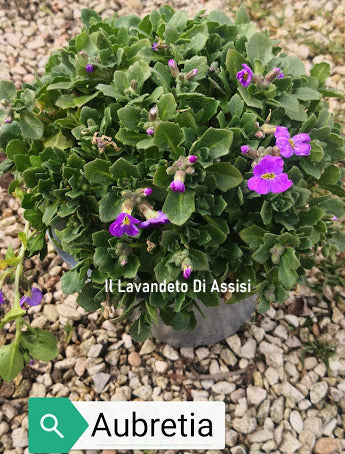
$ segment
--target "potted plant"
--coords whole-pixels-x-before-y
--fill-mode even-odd
[[[200,13],[190,20],[185,12],[164,6],[141,19],[134,15],[103,20],[93,11],[82,10],[84,29],[66,47],[55,52],[49,58],[44,75],[17,91],[11,82],[1,81],[0,96],[3,102],[0,146],[9,157],[1,166],[16,176],[8,189],[21,199],[25,217],[33,232],[27,239],[26,254],[45,256],[47,228],[58,247],[76,259],[76,265],[62,276],[62,289],[65,294],[80,292],[77,302],[87,310],[123,308],[123,319],[136,309],[138,317],[129,330],[136,340],[146,339],[159,318],[176,330],[196,328],[196,312],[219,304],[219,295],[230,305],[253,294],[258,295],[258,312],[264,312],[275,302],[282,303],[312,265],[317,251],[332,259],[345,242],[336,219],[343,215],[345,190],[342,186],[343,171],[336,163],[344,159],[344,141],[323,98],[340,95],[324,86],[330,71],[328,63],[315,64],[307,76],[303,63],[296,57],[287,55],[264,33],[258,33],[241,7],[234,23],[222,12]]]

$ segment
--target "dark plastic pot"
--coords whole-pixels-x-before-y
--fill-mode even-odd
[[[244,322],[250,320],[251,315],[255,309],[256,296],[254,295],[233,304],[225,304],[222,298],[220,298],[220,304],[216,307],[206,307],[200,302],[205,318],[196,310],[197,325],[194,331],[182,330],[177,331],[161,322],[159,326],[153,325],[152,330],[152,337],[170,345],[178,347],[185,346],[192,346],[209,345],[221,341],[235,333]],[[49,239],[52,243],[55,250],[69,266],[74,267],[77,262],[75,258],[58,247],[58,238],[53,230],[51,235],[47,231]],[[89,270],[87,275],[91,276],[91,270]]]

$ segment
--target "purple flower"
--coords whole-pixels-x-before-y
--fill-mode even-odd
[[[152,194],[153,190],[150,188],[144,188],[144,195],[146,196],[150,196]]]
[[[86,72],[91,73],[94,71],[94,66],[91,64],[87,64],[85,68],[86,70]]]
[[[275,132],[276,141],[276,145],[280,150],[281,156],[288,158],[294,154],[298,156],[305,156],[310,155],[311,145],[309,143],[311,139],[309,135],[305,133],[300,133],[292,137],[291,138],[287,128],[278,126]]]
[[[245,145],[241,146],[241,151],[243,154],[247,154],[249,150],[249,146],[248,145]]]
[[[9,124],[10,122],[11,124],[12,120],[9,116],[8,118],[6,118],[4,122]]]
[[[178,68],[175,60],[171,59],[168,61],[168,65],[171,73],[174,78],[178,77],[179,73],[179,69]]]
[[[274,70],[279,74],[275,77],[278,79],[280,79],[284,77],[284,75],[280,68],[278,67],[274,68]]]
[[[141,222],[126,212],[121,212],[118,216],[114,222],[109,226],[109,231],[112,236],[120,237],[124,234],[131,236],[138,235],[139,231],[135,224],[139,224]]]
[[[337,221],[338,219],[338,217],[334,216],[330,219],[333,221]]]
[[[185,192],[185,187],[184,182],[180,179],[175,177],[173,181],[171,182],[170,187],[174,192],[178,192],[182,193]]]
[[[21,298],[20,301],[20,306],[24,306],[22,305],[27,304],[30,306],[35,306],[40,304],[42,300],[43,296],[41,290],[35,287],[32,287],[31,292],[31,296],[26,295]]]
[[[0,304],[4,304],[6,302],[4,300],[2,291],[0,289]]]
[[[192,269],[191,266],[187,265],[186,264],[183,268],[183,276],[186,280],[187,279],[190,277]]]
[[[152,128],[148,128],[146,131],[147,134],[149,135],[153,135],[154,134],[154,130]]]
[[[158,44],[157,42],[154,42],[152,46],[152,50],[155,51],[159,51]]]
[[[193,164],[197,161],[197,156],[193,155],[189,155],[191,156],[188,156],[188,161]]]
[[[175,68],[177,66],[175,61],[174,59],[170,59],[168,62],[169,67]]]
[[[253,76],[253,72],[249,66],[245,64],[241,64],[244,69],[238,72],[236,76],[238,80],[243,87],[248,87],[251,81]]]
[[[33,365],[35,362],[32,358],[29,362],[29,365]]]
[[[152,226],[156,226],[168,223],[170,222],[167,216],[161,211],[154,212],[156,211],[152,210],[151,209],[152,212],[146,221],[141,222],[139,226],[141,228],[147,228]]]
[[[284,192],[292,186],[292,181],[288,179],[288,175],[283,172],[284,161],[281,157],[275,156],[267,155],[255,166],[253,172],[254,176],[248,180],[248,188],[260,194],[266,194],[270,192],[277,193]]]

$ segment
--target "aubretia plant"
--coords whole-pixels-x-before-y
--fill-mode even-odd
[[[296,57],[287,55],[264,33],[258,33],[241,7],[234,23],[221,11],[201,12],[189,20],[185,12],[164,6],[141,19],[133,15],[102,20],[94,11],[82,11],[84,27],[80,35],[70,40],[68,46],[53,53],[41,78],[17,91],[10,82],[0,82],[0,98],[4,99],[0,145],[9,158],[2,165],[4,170],[11,169],[15,177],[9,191],[22,198],[23,213],[33,230],[27,245],[29,254],[46,254],[45,232],[54,230],[59,247],[77,259],[77,265],[62,276],[62,289],[65,294],[79,292],[78,303],[88,311],[98,310],[103,302],[123,310],[123,317],[129,316],[135,308],[139,317],[131,328],[132,335],[140,341],[149,336],[151,325],[160,318],[175,329],[195,329],[195,312],[204,305],[217,306],[221,295],[213,292],[195,293],[191,285],[186,293],[154,293],[141,295],[117,292],[105,295],[105,280],[149,282],[205,280],[207,289],[214,282],[251,281],[253,292],[258,295],[258,311],[264,312],[275,302],[283,303],[288,297],[288,291],[304,280],[305,270],[313,266],[315,254],[320,250],[325,257],[333,257],[345,238],[331,218],[343,216],[345,191],[342,185],[344,170],[336,164],[344,158],[344,141],[323,97],[342,96],[324,86],[330,72],[328,63],[317,63],[307,76],[303,63]],[[247,294],[226,294],[228,303],[243,299]]]

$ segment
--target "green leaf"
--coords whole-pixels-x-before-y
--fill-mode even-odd
[[[154,137],[154,143],[160,148],[164,149],[168,149],[172,151],[176,151],[178,145],[181,141],[183,137],[180,126],[178,124],[169,122],[160,122],[155,130]]]
[[[308,87],[299,87],[294,91],[293,95],[298,99],[305,101],[319,100],[321,98],[321,94],[316,90],[312,89]]]
[[[0,80],[0,99],[13,100],[16,96],[16,90],[15,86],[12,81],[4,80]]]
[[[303,107],[302,106],[294,96],[285,93],[281,93],[283,94],[277,100],[277,101],[284,109],[287,116],[291,119],[298,121],[306,121],[308,117]]]
[[[85,311],[89,312],[93,312],[100,308],[100,304],[95,299],[96,294],[98,293],[98,289],[95,288],[93,283],[89,282],[83,288],[81,292],[78,296],[76,301]]]
[[[265,66],[273,57],[272,50],[272,43],[269,38],[268,38],[262,33],[254,33],[246,44],[247,54],[248,58],[253,65],[256,59],[261,60]]]
[[[325,62],[321,62],[314,65],[310,71],[310,74],[318,79],[320,85],[323,85],[326,81],[330,75],[330,66],[329,64]]]
[[[140,121],[140,110],[130,105],[127,105],[117,111],[121,126],[122,126],[132,131],[140,129],[138,128],[138,124]]]
[[[4,381],[9,382],[15,379],[24,366],[24,360],[23,356],[20,352],[18,347],[13,343],[0,346],[0,375]]]
[[[93,18],[98,22],[99,22],[102,20],[100,16],[93,10],[89,9],[82,9],[81,12],[81,20],[84,25],[85,25],[88,29]]]
[[[235,23],[238,24],[246,24],[250,23],[250,17],[246,8],[245,5],[241,4],[236,13]]]
[[[229,154],[233,138],[233,133],[226,129],[218,129],[210,128],[191,146],[190,154],[197,154],[198,150],[202,148],[209,148],[209,155],[212,160],[225,155]]]
[[[228,104],[229,110],[232,116],[236,116],[241,117],[243,110],[244,106],[244,102],[238,94],[236,93],[230,100]]]
[[[266,232],[265,230],[260,227],[256,225],[252,225],[252,226],[242,229],[239,233],[241,239],[251,247],[258,247],[262,244],[263,240],[263,237]]]
[[[61,288],[64,294],[67,295],[77,292],[81,291],[83,287],[85,279],[85,276],[80,273],[77,269],[73,269],[66,272],[65,272],[61,279]]]
[[[308,212],[304,213],[301,213],[300,216],[301,225],[314,225],[316,224],[321,220],[325,213],[323,210],[317,207],[311,207]]]
[[[167,216],[172,223],[178,225],[183,225],[190,217],[195,210],[195,204],[194,199],[195,195],[194,191],[187,190],[182,193],[177,192],[169,191],[163,206],[162,210]]]
[[[142,60],[138,60],[132,65],[128,68],[127,73],[127,77],[130,83],[131,80],[136,80],[138,84],[138,89],[140,89],[144,83],[151,75],[151,69],[148,64],[144,61]]]
[[[116,196],[113,192],[109,192],[99,201],[99,213],[101,222],[107,223],[113,221],[121,211],[122,198]]]
[[[42,218],[42,222],[47,225],[49,225],[56,214],[60,204],[60,201],[58,200],[53,203],[47,206],[47,208],[46,208]]]
[[[319,180],[319,184],[322,185],[331,185],[335,184],[339,181],[340,177],[340,168],[334,165],[329,165],[322,174]]]
[[[242,181],[243,177],[240,171],[229,163],[225,162],[219,162],[221,163],[216,163],[211,166],[207,168],[207,173],[211,173],[215,178],[217,187],[222,191],[225,192],[239,185]]]
[[[311,160],[315,162],[319,162],[323,159],[324,155],[324,153],[323,149],[320,144],[313,141],[311,142],[311,147],[310,156]]]
[[[162,95],[157,103],[159,119],[165,121],[163,120],[168,120],[172,119],[176,116],[176,112],[177,106],[174,95],[171,93],[166,94]]]
[[[247,89],[243,87],[239,87],[238,90],[246,105],[250,107],[261,109],[264,107],[262,106],[264,106],[262,101],[249,94],[248,90]]]
[[[135,166],[126,160],[124,158],[120,157],[115,162],[109,169],[109,170],[112,175],[114,179],[124,178],[128,178],[132,176],[136,177],[138,175],[136,166]]]
[[[110,163],[102,159],[96,158],[95,160],[91,161],[84,166],[85,176],[88,181],[93,184],[103,184],[113,182],[114,180],[110,172],[109,164]]]
[[[165,189],[169,186],[172,180],[172,176],[167,174],[166,170],[167,168],[162,166],[157,168],[154,177],[153,181],[154,185],[160,188]]]
[[[191,259],[192,263],[192,269],[195,270],[205,271],[209,269],[209,265],[208,258],[206,254],[196,249],[190,249],[189,254],[189,258]]]
[[[33,358],[42,361],[47,362],[52,360],[59,355],[59,351],[57,347],[57,341],[53,333],[47,331],[39,328],[35,328],[35,329],[23,332],[22,335],[21,344],[25,350],[27,350]]]
[[[67,138],[63,135],[61,129],[57,134],[50,138],[45,141],[44,144],[45,147],[56,147],[62,150],[72,147],[73,143],[70,139]]]
[[[219,306],[220,302],[220,299],[218,294],[216,293],[206,292],[208,293],[200,293],[197,295],[200,300],[202,301],[205,306],[210,307],[215,307]]]
[[[25,315],[26,311],[21,308],[13,307],[2,319],[0,323],[0,329],[7,323]]]
[[[35,117],[33,113],[26,110],[21,112],[20,117],[19,125],[23,138],[28,139],[38,140],[42,138],[44,129],[43,124],[39,119]]]
[[[151,325],[147,323],[140,323],[140,319],[137,320],[137,321],[132,324],[129,330],[129,332],[132,338],[137,342],[144,342],[147,338],[151,337]]]

